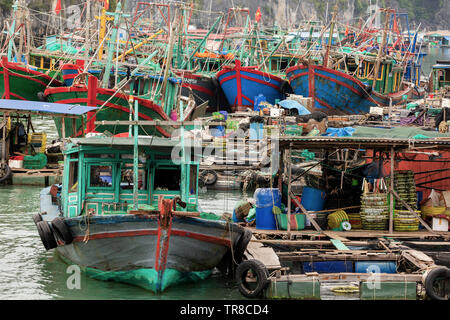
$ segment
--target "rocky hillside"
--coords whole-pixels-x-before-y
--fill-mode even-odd
[[[444,0],[263,0],[188,0],[194,2],[196,9],[200,10],[192,17],[192,21],[200,26],[206,26],[211,24],[211,17],[215,15],[209,15],[209,12],[223,12],[232,7],[248,7],[253,18],[258,7],[261,7],[262,23],[268,26],[273,25],[275,21],[280,26],[294,26],[298,21],[307,20],[330,20],[332,15],[333,7],[337,3],[339,9],[338,20],[345,24],[357,21],[360,17],[367,19],[369,6],[377,3],[381,7],[391,7],[400,12],[408,12],[410,28],[415,29],[420,24],[421,31],[427,31],[437,29],[450,29],[450,0]],[[25,0],[31,9],[49,12],[55,0]],[[0,0],[0,16],[3,20],[9,16],[13,0]],[[137,2],[143,0],[122,0],[122,5],[125,1],[127,11],[134,11]],[[72,4],[78,4],[85,1],[79,0],[62,0],[63,7]],[[169,0],[153,0],[147,2],[158,2],[167,3]],[[115,7],[116,0],[110,0],[111,8]],[[35,27],[42,27],[39,23],[35,23]]]

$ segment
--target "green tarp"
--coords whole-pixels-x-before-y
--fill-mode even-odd
[[[450,133],[444,134],[437,131],[429,131],[423,130],[413,127],[397,127],[390,129],[379,128],[367,127],[356,127],[356,129],[352,136],[352,137],[383,138],[406,139],[411,139],[416,136],[422,138],[422,140],[424,136],[431,138],[442,137],[450,137]]]

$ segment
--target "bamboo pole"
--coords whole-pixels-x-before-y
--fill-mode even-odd
[[[395,148],[391,147],[390,158],[390,171],[391,169],[390,176],[390,198],[389,219],[389,233],[392,234],[393,232],[393,223],[394,203],[394,194],[393,196],[394,188],[394,166],[395,154],[394,149]]]
[[[291,158],[292,148],[292,144],[291,142],[288,153],[288,157],[286,160],[288,164],[288,201],[287,205],[288,207],[287,222],[287,226],[288,236],[290,240],[291,238],[291,188],[292,168]]]
[[[378,52],[374,69],[373,79],[372,88],[373,89],[375,88],[378,75],[379,67],[380,69],[380,64],[384,49],[386,42],[388,25],[389,21],[389,14],[390,10],[388,9],[382,9],[384,10],[386,14],[385,19],[385,23],[384,27],[383,32],[382,42],[379,48]]]

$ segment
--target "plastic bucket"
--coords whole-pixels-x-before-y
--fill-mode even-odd
[[[303,190],[301,203],[306,210],[311,211],[320,211],[324,209],[326,195],[325,191],[310,187],[304,187]]]
[[[271,230],[277,230],[277,227],[275,217],[272,211],[272,207],[270,207],[260,208],[256,207],[256,229]]]

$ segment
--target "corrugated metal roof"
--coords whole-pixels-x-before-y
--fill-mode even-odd
[[[54,114],[77,115],[81,115],[93,110],[97,110],[97,107],[91,107],[78,105],[64,104],[35,101],[16,100],[0,99],[0,110],[10,110],[19,112],[24,111],[36,112]]]
[[[397,147],[420,146],[428,146],[431,148],[438,147],[441,149],[450,149],[450,138],[411,139],[387,138],[380,138],[348,137],[298,137],[280,136],[279,141],[281,147],[287,147],[292,143],[294,147],[306,147],[312,149],[326,147],[357,147],[361,148],[380,147]]]

